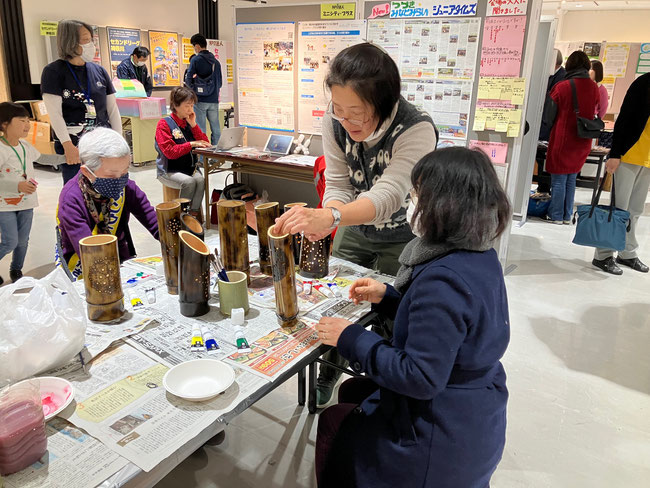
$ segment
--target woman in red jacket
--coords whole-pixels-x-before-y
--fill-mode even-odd
[[[190,213],[194,215],[199,214],[204,192],[204,179],[196,165],[196,156],[191,153],[194,148],[211,146],[207,138],[197,123],[194,108],[197,98],[193,91],[185,87],[175,87],[170,94],[170,107],[172,114],[160,120],[157,125],[155,140],[158,154],[157,165],[157,178],[166,186],[173,188],[180,189],[180,197],[191,199],[190,208]]]
[[[546,219],[556,224],[570,224],[573,207],[577,175],[582,168],[591,149],[592,139],[580,138],[577,133],[577,118],[574,109],[572,83],[574,84],[580,116],[590,119],[594,117],[599,99],[598,85],[590,79],[589,72],[591,64],[587,55],[581,51],[575,51],[569,57],[565,65],[567,73],[566,79],[555,86],[550,95],[557,107],[557,112],[550,136],[547,157],[547,170],[551,175],[551,202]]]

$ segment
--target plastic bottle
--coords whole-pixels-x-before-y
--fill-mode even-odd
[[[27,380],[0,391],[0,474],[5,476],[19,471],[39,460],[45,453],[47,449],[47,438],[38,380]]]

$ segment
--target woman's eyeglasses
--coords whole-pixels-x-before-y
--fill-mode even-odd
[[[349,124],[361,127],[370,119],[360,120],[362,119],[352,119],[338,116],[334,111],[332,102],[329,103],[326,113],[330,115],[333,119],[339,122],[347,121]]]

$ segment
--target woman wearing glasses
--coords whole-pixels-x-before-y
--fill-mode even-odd
[[[331,102],[323,121],[323,144],[327,168],[325,172],[326,187],[322,209],[295,207],[280,218],[278,232],[305,233],[310,240],[319,240],[340,226],[334,241],[334,255],[393,276],[399,268],[398,258],[405,245],[414,237],[406,218],[406,210],[410,201],[410,173],[417,162],[436,147],[436,131],[431,118],[400,96],[401,81],[397,66],[386,52],[371,44],[365,43],[342,50],[332,62],[326,84],[331,93]]]
[[[377,46],[366,43],[350,47],[340,52],[332,62],[326,84],[331,93],[331,102],[323,122],[323,144],[326,163],[325,178],[326,186],[322,209],[293,208],[278,220],[279,232],[303,233],[312,241],[323,238],[339,226],[333,245],[333,255],[386,274],[395,275],[399,268],[398,259],[405,245],[414,238],[406,214],[410,202],[411,172],[416,163],[436,148],[437,132],[430,116],[409,103],[400,95],[401,81],[397,66],[388,54]],[[341,375],[334,368],[322,366],[317,383],[317,405],[322,408],[331,400],[334,385]],[[346,362],[331,350],[326,358],[343,366]]]

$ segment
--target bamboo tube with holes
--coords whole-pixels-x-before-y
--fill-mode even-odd
[[[223,265],[226,271],[241,271],[246,273],[248,283],[250,283],[250,271],[248,241],[247,226],[245,203],[239,200],[222,200],[217,203],[218,222],[220,241],[220,253]]]
[[[88,317],[91,321],[110,321],[120,318],[125,312],[123,299],[124,297],[121,284],[120,265],[119,254],[116,235],[102,235],[87,236],[79,241],[80,258],[84,277]]]
[[[299,264],[301,248],[301,243],[303,238],[302,234],[294,234],[292,237],[292,248],[294,257],[294,261],[295,265]],[[290,203],[284,205],[284,213],[288,212],[291,208],[296,207],[306,207],[309,205],[304,202],[296,202]]]
[[[177,198],[172,201],[179,203],[181,208],[181,213],[187,213],[189,210],[191,202],[191,200],[187,198]]]
[[[180,219],[181,223],[181,230],[189,232],[203,240],[204,238],[204,229],[201,223],[197,219],[192,216],[188,214],[182,214]]]
[[[180,218],[180,203],[176,202],[165,202],[156,206],[156,210],[159,230],[159,236],[168,293],[174,295],[178,295],[178,266],[179,244],[178,233],[181,227]]]
[[[331,235],[327,235],[326,237],[316,242],[312,242],[305,238],[302,241],[299,268],[299,274],[304,277],[318,279],[327,276],[329,269],[329,262],[331,243]]]
[[[283,327],[290,328],[295,326],[298,322],[298,315],[299,311],[296,287],[295,267],[292,249],[292,240],[290,234],[276,235],[274,233],[275,226],[271,226],[268,230],[268,238],[271,258],[272,274],[276,299],[276,314],[279,324]]]
[[[279,202],[270,202],[256,206],[255,211],[257,228],[257,232],[259,243],[259,264],[261,272],[266,275],[272,275],[270,256],[268,240],[268,228],[275,224],[275,219],[279,217]]]
[[[179,297],[180,311],[183,316],[192,317],[200,316],[209,312],[210,286],[209,249],[202,239],[187,231],[181,230],[179,234]]]

